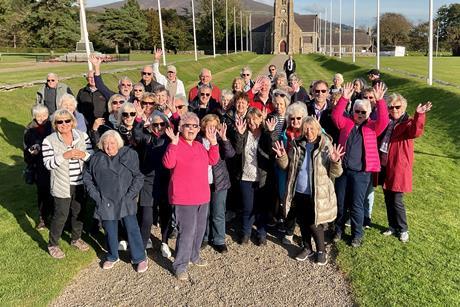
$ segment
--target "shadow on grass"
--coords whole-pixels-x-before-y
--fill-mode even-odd
[[[0,127],[2,131],[1,133],[0,131],[0,137],[7,143],[17,148],[22,150],[23,149],[23,145],[22,141],[23,139],[23,135],[25,127],[9,120],[9,119],[3,117],[1,118],[0,119]]]

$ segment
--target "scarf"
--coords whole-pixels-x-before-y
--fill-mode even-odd
[[[390,119],[388,126],[384,135],[379,149],[382,154],[381,155],[381,164],[382,166],[386,166],[388,157],[388,152],[391,136],[396,125],[397,124],[401,122],[407,118],[407,113],[404,113],[398,120]]]
[[[286,130],[287,142],[287,151],[289,151],[291,147],[291,141],[300,137],[301,135],[301,129],[296,129],[292,127],[288,127]]]

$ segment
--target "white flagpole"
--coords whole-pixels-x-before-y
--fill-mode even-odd
[[[198,60],[197,53],[196,33],[195,19],[194,6],[194,0],[191,0],[192,9],[192,13],[193,29],[194,48],[195,60],[196,61]]]
[[[353,0],[353,38],[352,55],[352,62],[355,63],[356,59],[356,54],[355,56],[356,48],[356,0]]]
[[[339,0],[339,58],[342,58],[342,0]]]
[[[377,0],[377,39],[376,62],[376,68],[379,69],[380,69],[380,0]]]
[[[324,52],[322,53],[326,54],[327,50],[327,15],[328,11],[327,13],[327,8],[325,8],[325,12],[324,25],[324,36],[323,40],[324,42],[323,44],[324,48]]]
[[[237,51],[237,35],[236,18],[236,9],[235,5],[233,9],[233,13],[234,21],[233,19],[234,25],[234,46],[235,50],[234,51],[236,55]]]
[[[429,0],[429,55],[428,60],[429,58],[428,65],[428,78],[427,82],[430,86],[432,85],[433,77],[433,0]]]
[[[160,0],[157,0],[158,8],[159,19],[160,29],[161,44],[162,48],[163,62],[163,66],[166,66],[166,55],[165,57],[166,51],[164,45],[164,40],[162,22],[161,7]]]
[[[318,24],[319,28],[318,35],[318,52],[321,52],[321,40],[322,36],[321,32],[322,34],[321,12],[319,12],[319,20]]]
[[[241,52],[245,51],[243,49],[243,21],[242,12],[240,9],[240,37],[241,47],[240,45]]]
[[[228,0],[226,0],[225,3],[226,16],[225,20],[226,24],[225,31],[226,29],[226,55],[228,55]]]
[[[246,51],[249,52],[249,17],[250,16],[246,15],[246,24],[247,28],[246,26],[247,31],[246,36]]]
[[[84,0],[80,0],[80,17],[81,29],[83,30],[83,34],[85,46],[85,49],[88,61],[88,69],[92,71],[92,65],[90,61],[89,62],[90,54],[90,50],[88,34],[86,21],[86,17],[84,5]]]
[[[216,53],[215,38],[215,33],[214,16],[214,0],[211,0],[212,12],[212,25],[213,41],[213,55],[214,59],[216,57]]]
[[[251,53],[253,51],[252,38],[252,13],[250,13],[249,16],[249,25],[250,33],[249,31],[250,35],[250,49]]]
[[[329,41],[329,46],[330,44],[329,52],[329,56],[332,56],[332,19],[333,5],[332,0],[330,2],[330,24]]]

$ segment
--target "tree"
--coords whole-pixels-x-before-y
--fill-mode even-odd
[[[0,44],[4,46],[12,46],[15,48],[18,46],[25,46],[28,41],[30,36],[28,32],[24,27],[24,23],[31,11],[31,1],[23,0],[0,0],[0,27],[3,31],[0,31]]]
[[[439,39],[442,44],[451,48],[453,56],[460,56],[460,4],[455,4],[445,5],[439,8],[436,20],[439,25]]]
[[[429,28],[429,24],[430,23],[426,22],[425,23],[421,23],[413,27],[409,34],[409,45],[408,49],[414,51],[420,51],[426,53],[428,52],[428,42]]]
[[[380,21],[380,34],[381,44],[384,46],[388,46],[407,45],[409,38],[409,33],[412,28],[412,24],[408,21],[406,17],[401,14],[393,13],[386,13],[381,16]],[[374,28],[374,34],[376,31]]]

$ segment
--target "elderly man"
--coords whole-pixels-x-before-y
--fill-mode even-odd
[[[288,60],[286,60],[283,67],[286,73],[287,78],[289,79],[290,75],[294,73],[295,73],[296,68],[296,64],[294,60],[293,59],[292,55],[289,55],[289,56]]]
[[[253,95],[249,95],[250,100],[248,106],[256,108],[268,114],[274,111],[275,109],[270,96],[271,83],[269,78],[266,76],[260,76],[256,81],[252,89],[252,93],[254,94],[254,97],[250,97]]]
[[[220,102],[221,96],[221,92],[219,88],[214,84],[211,83],[212,79],[212,75],[210,70],[205,68],[204,67],[201,71],[199,76],[200,80],[197,86],[193,87],[189,92],[188,98],[189,102],[190,103],[192,103],[197,97],[200,86],[207,85],[212,89],[212,97],[216,102]]]
[[[49,114],[53,114],[57,108],[57,104],[61,98],[65,94],[69,94],[73,95],[72,91],[71,91],[70,87],[63,83],[60,83],[58,79],[58,75],[54,73],[49,73],[47,76],[46,83],[37,91],[36,96],[36,103],[45,105],[49,109]]]
[[[212,93],[212,88],[208,85],[202,85],[199,90],[199,94],[191,104],[190,106],[193,112],[199,116],[200,120],[206,115],[212,113],[217,113],[220,108],[220,104],[211,97]]]
[[[89,71],[86,76],[87,85],[79,90],[76,98],[78,103],[77,106],[77,110],[82,113],[88,123],[88,127],[92,127],[93,123],[96,118],[101,118],[105,116],[107,112],[107,101],[103,94],[97,89],[94,79],[94,71]]]
[[[243,89],[246,93],[247,92],[253,88],[255,82],[252,79],[251,81],[252,72],[250,68],[246,66],[242,68],[240,75],[243,80],[244,80],[244,85]]]
[[[172,97],[174,97],[177,95],[186,96],[184,85],[181,80],[177,78],[177,70],[175,66],[171,65],[167,65],[167,73],[166,77],[160,73],[159,68],[159,61],[162,54],[162,49],[157,49],[155,53],[155,58],[153,66],[153,72],[157,81],[167,89]]]
[[[144,66],[141,72],[141,76],[142,78],[139,82],[143,84],[144,86],[145,91],[148,92],[154,93],[158,88],[162,86],[162,84],[161,84],[155,80],[154,79],[154,73],[153,68],[151,65],[148,65]]]

